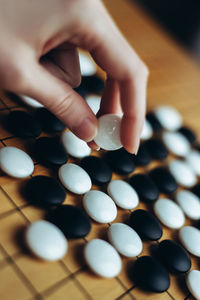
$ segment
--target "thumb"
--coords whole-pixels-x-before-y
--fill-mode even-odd
[[[31,69],[31,77],[25,91],[23,91],[24,94],[33,98],[37,100],[53,113],[76,135],[80,138],[86,141],[92,141],[97,131],[97,121],[96,117],[91,110],[83,98],[79,94],[74,91],[70,85],[49,73],[45,68],[38,64],[34,64],[34,65]]]

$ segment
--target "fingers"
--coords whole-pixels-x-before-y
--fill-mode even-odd
[[[142,131],[144,120],[146,105],[146,87],[145,74],[141,72],[141,76],[138,71],[137,77],[133,82],[133,80],[121,82],[120,89],[121,99],[121,103],[122,109],[124,113],[121,124],[121,141],[124,146],[129,152],[137,154],[139,146],[141,133]],[[124,101],[122,100],[127,99]]]
[[[104,91],[102,96],[100,109],[97,115],[98,116],[100,116],[104,114],[113,113],[118,114],[122,114],[122,111],[120,101],[120,96],[119,85],[117,81],[112,79],[110,79],[108,78],[105,83]]]
[[[68,46],[68,44],[66,43],[53,50],[42,58],[41,63],[50,73],[62,80],[66,82],[73,87],[77,87],[80,84],[81,80],[81,76],[79,62],[78,53],[76,48]]]
[[[144,120],[146,97],[146,89],[148,73],[147,68],[120,33],[108,15],[104,8],[100,5],[98,13],[101,15],[101,26],[98,24],[92,28],[94,40],[93,38],[94,47],[90,47],[90,51],[94,59],[103,69],[107,74],[110,80],[108,83],[108,87],[105,92],[100,112],[100,114],[107,112],[113,112],[117,110],[118,104],[117,93],[113,83],[117,81],[120,93],[120,102],[124,115],[122,119],[121,132],[121,141],[126,150],[132,153],[136,153],[139,145],[140,136]],[[109,91],[109,86],[112,89]]]
[[[26,88],[22,88],[24,89],[19,92],[36,99],[40,102],[53,113],[76,135],[80,138],[86,141],[89,141],[93,139],[96,133],[97,129],[97,121],[95,116],[89,107],[83,99],[72,89],[70,85],[60,80],[51,74],[46,70],[42,66],[35,62],[35,63],[29,65],[30,72],[31,76],[31,80],[26,84]]]

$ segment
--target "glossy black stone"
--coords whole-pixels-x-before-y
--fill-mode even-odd
[[[89,175],[91,179],[93,184],[100,185],[100,186],[107,183],[111,180],[112,176],[112,171],[109,165],[102,159],[98,157],[92,156],[87,156],[81,160],[81,166]]]
[[[18,110],[14,111],[12,111],[8,116],[6,121],[7,129],[13,134],[20,137],[25,138],[33,138],[38,137],[41,133],[42,130],[40,124],[37,120],[37,119],[27,112]]]
[[[82,97],[85,98],[87,94],[87,90],[85,89],[83,85],[80,85],[76,88],[73,89]]]
[[[152,158],[150,154],[145,145],[146,144],[141,144],[138,151],[137,155],[133,155],[134,162],[136,166],[145,166],[149,164],[152,160]]]
[[[90,232],[91,228],[91,222],[89,218],[85,213],[84,211],[77,207],[70,205],[62,205],[57,207],[57,208],[53,210],[47,215],[47,219],[61,229],[67,238],[74,238],[74,239],[86,237],[85,236]]]
[[[34,154],[37,160],[42,163],[49,166],[53,165],[58,166],[59,166],[67,162],[68,158],[68,155],[65,149],[57,137],[50,138],[48,137],[41,137],[35,141],[34,148]]]
[[[119,174],[128,174],[134,171],[135,167],[133,156],[133,155],[129,153],[123,148],[120,149],[115,151],[108,151],[105,155],[104,157],[107,163],[109,164],[113,171]]]
[[[146,146],[149,152],[153,159],[159,160],[163,160],[167,158],[168,154],[168,151],[163,142],[159,139],[153,138],[154,139],[149,139],[149,140],[145,142],[145,146]]]
[[[159,191],[157,187],[150,177],[147,175],[142,174],[138,174],[133,176],[130,178],[130,183],[134,189],[135,189],[139,196],[140,200],[144,201],[145,202],[152,202],[158,199],[159,195]]]
[[[48,110],[45,108],[38,108],[36,112],[36,116],[40,123],[42,127],[43,131],[51,133],[58,132],[59,132],[63,131],[66,127],[66,125],[61,122],[57,117]]]
[[[184,273],[188,271],[191,267],[191,260],[189,255],[185,249],[179,244],[171,240],[164,240],[159,244],[158,251],[159,249],[159,254],[164,263],[169,270],[176,273]]]
[[[165,291],[169,288],[170,284],[170,280],[168,271],[159,263],[153,258],[149,256],[143,256],[141,257],[135,261],[135,263],[132,268],[132,275],[131,273],[134,282],[141,288],[147,291],[161,293]]]
[[[176,181],[172,175],[168,170],[168,169],[164,167],[160,167],[152,170],[149,174],[149,175],[158,187],[160,191],[160,192],[168,194],[172,193],[176,191],[178,187],[178,185]]]
[[[200,197],[200,184],[197,184],[190,190],[199,197]]]
[[[178,131],[185,136],[187,140],[191,143],[194,143],[195,142],[197,138],[195,134],[190,128],[184,126],[182,127],[178,130]]]
[[[81,83],[80,88],[84,89],[88,92],[87,93],[101,94],[104,88],[104,82],[99,76],[93,75],[91,76],[83,76],[82,79]]]
[[[66,192],[62,185],[56,180],[54,178],[46,176],[33,176],[27,183],[25,187],[25,194],[27,198],[28,201],[35,205],[42,207],[48,207],[60,205],[65,199],[66,197]]]
[[[133,211],[130,216],[129,223],[129,224],[139,235],[142,239],[147,240],[155,241],[161,238],[163,231],[162,232],[162,227],[158,219],[152,214],[145,210],[140,209]]]
[[[147,112],[146,118],[150,123],[152,127],[155,132],[161,131],[163,128],[161,124],[157,118],[156,117],[154,113],[150,112],[148,114]]]

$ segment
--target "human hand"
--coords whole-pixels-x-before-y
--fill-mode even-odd
[[[107,74],[107,78],[98,115],[123,112],[121,127],[121,141],[124,147],[131,153],[135,153],[138,147],[145,113],[146,86],[148,74],[147,68],[130,46],[119,31],[102,4],[100,0],[36,0],[32,1],[22,0],[0,0],[0,34],[1,38],[0,57],[0,83],[2,88],[18,94],[23,94],[36,99],[63,121],[74,134],[86,141],[92,140],[97,130],[97,119],[87,104],[72,88],[80,84],[81,77],[77,49],[79,47],[89,51],[95,61]]]

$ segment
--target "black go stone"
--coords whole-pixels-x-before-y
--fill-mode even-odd
[[[172,175],[168,170],[167,168],[163,167],[159,167],[154,169],[149,173],[149,175],[158,187],[161,193],[169,194],[172,193],[176,191],[178,187],[178,185],[176,181]]]
[[[99,76],[93,75],[91,76],[83,76],[82,79],[81,83],[80,88],[84,89],[88,92],[87,93],[101,94],[104,88],[104,82]]]
[[[199,197],[200,197],[200,184],[197,184],[190,190]]]
[[[57,137],[49,138],[51,137],[41,137],[35,141],[34,148],[34,154],[37,160],[45,165],[50,166],[59,166],[67,162],[68,158],[68,155],[64,147],[60,141]]]
[[[71,238],[75,239],[84,237],[90,232],[91,228],[91,223],[90,218],[86,215],[84,211],[77,207],[70,205],[62,205],[60,206],[48,213],[47,218],[48,220],[60,228],[67,238]]]
[[[161,224],[160,223],[158,219],[152,214],[145,210],[139,209],[132,212],[129,219],[129,225],[138,233],[141,238],[145,240],[156,241],[160,239],[163,233]]]
[[[147,291],[161,293],[165,291],[169,288],[170,282],[169,274],[167,270],[158,262],[153,258],[149,256],[142,256],[136,260],[132,268],[131,276],[134,282],[141,288]]]
[[[185,136],[185,137],[190,143],[194,143],[197,139],[197,138],[194,132],[189,128],[185,126],[182,127],[178,130],[181,134]]]
[[[79,85],[78,87],[74,88],[75,92],[77,92],[81,97],[85,98],[87,94],[87,90],[85,89],[83,85]]]
[[[107,183],[111,180],[112,176],[112,171],[109,165],[101,158],[93,156],[88,156],[82,159],[80,164],[83,169],[88,173],[91,179],[93,184],[101,186],[102,185]]]
[[[33,176],[27,183],[25,187],[25,194],[27,198],[28,201],[35,205],[42,207],[49,207],[56,206],[62,204],[66,197],[66,192],[62,185],[56,180],[54,178],[46,176]]]
[[[130,183],[131,185],[136,191],[137,192],[140,199],[141,200],[148,203],[157,200],[159,196],[159,191],[157,187],[150,177],[148,175],[142,174],[138,174],[133,176],[130,178]]]
[[[42,127],[43,131],[51,133],[57,132],[61,132],[62,131],[66,128],[65,124],[60,121],[55,115],[45,108],[38,108],[36,112],[36,116],[40,123]]]
[[[151,125],[153,129],[153,131],[157,132],[162,130],[163,128],[161,124],[157,118],[154,113],[150,112],[148,114],[147,112],[146,119],[148,120]]]
[[[188,271],[191,267],[191,260],[189,255],[185,249],[179,244],[171,240],[164,240],[159,244],[158,248],[159,254],[163,262],[170,271],[174,273],[184,273]]]
[[[12,111],[8,116],[6,122],[7,129],[13,134],[19,137],[26,138],[33,138],[38,137],[41,133],[41,128],[40,124],[37,120],[37,119],[27,112],[19,110],[15,110],[17,111]]]
[[[133,155],[133,159],[136,166],[145,166],[149,164],[152,160],[152,158],[146,146],[144,145],[146,144],[141,144],[138,151],[137,155]]]
[[[149,140],[145,142],[145,146],[146,146],[149,152],[153,159],[158,160],[162,160],[166,159],[168,155],[168,151],[163,142],[159,139],[153,138],[154,139],[149,139]]]
[[[115,151],[109,151],[105,154],[104,158],[108,164],[109,164],[113,171],[119,174],[126,175],[124,174],[129,174],[134,171],[135,167],[134,161],[133,159],[133,155],[129,153],[123,148],[120,149]]]

